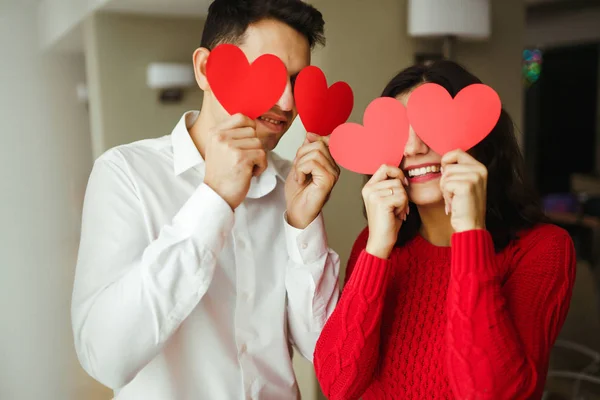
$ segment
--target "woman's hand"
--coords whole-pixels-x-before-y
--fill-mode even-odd
[[[366,209],[368,221],[369,235],[366,250],[370,254],[383,259],[388,258],[396,242],[399,230],[409,211],[408,198],[404,187],[408,182],[400,168],[382,165],[363,188],[362,194]]]
[[[455,232],[461,232],[476,229],[485,229],[487,180],[488,172],[486,167],[464,151],[460,150],[455,150],[444,155],[441,162],[442,174],[440,185],[446,204],[446,213],[451,212],[451,223]]]

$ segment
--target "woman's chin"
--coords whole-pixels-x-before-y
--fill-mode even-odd
[[[430,206],[443,205],[444,200],[440,190],[438,189],[437,191],[421,190],[409,190],[408,196],[411,202],[418,206]]]

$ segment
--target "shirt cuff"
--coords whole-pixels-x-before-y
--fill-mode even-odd
[[[219,253],[224,245],[225,240],[233,228],[234,222],[234,212],[225,200],[218,195],[214,190],[207,185],[203,183],[196,190],[176,215],[173,220],[173,227],[187,237],[193,237],[196,242],[213,252],[215,255]]]
[[[328,253],[328,246],[323,217],[321,212],[305,229],[298,229],[290,225],[287,220],[287,214],[284,212],[284,221],[286,241],[289,257],[296,264],[310,264],[315,262]]]
[[[487,230],[477,229],[453,234],[451,240],[451,261],[453,273],[457,276],[461,276],[465,274],[474,273],[481,277],[492,277],[497,276],[499,271],[496,266],[495,253],[494,245],[491,234]]]

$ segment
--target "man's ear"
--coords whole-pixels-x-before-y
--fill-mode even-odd
[[[193,61],[195,77],[197,83],[200,88],[204,91],[210,90],[210,86],[207,79],[206,72],[206,66],[208,58],[210,54],[210,50],[203,47],[201,47],[196,49],[193,55]]]

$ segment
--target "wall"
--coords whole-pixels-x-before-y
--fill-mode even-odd
[[[0,219],[4,227],[0,232],[0,314],[2,318],[0,348],[0,399],[31,400],[45,399],[52,400],[107,399],[109,394],[91,380],[79,366],[73,346],[70,319],[70,302],[79,236],[80,215],[84,189],[92,162],[87,113],[84,105],[77,102],[74,85],[86,78],[83,56],[52,56],[39,54],[38,32],[32,21],[36,21],[35,1],[15,1],[0,4],[0,48],[2,52],[0,67],[0,180],[3,185],[0,195]]]
[[[342,79],[350,84],[355,94],[355,107],[350,121],[361,123],[364,110],[373,99],[379,96],[385,85],[397,72],[413,63],[415,52],[441,51],[441,43],[437,41],[414,40],[407,35],[407,0],[379,0],[376,4],[359,0],[342,0],[335,1],[329,0],[314,0],[309,2],[314,5],[323,13],[326,23],[327,46],[317,50],[313,57],[313,63],[323,69],[327,76],[329,84]],[[524,43],[524,3],[518,0],[492,0],[492,36],[490,40],[482,43],[457,43],[455,50],[457,61],[463,64],[498,91],[505,106],[520,127],[522,117],[521,54]],[[344,271],[351,247],[358,234],[366,224],[362,214],[361,188],[364,182],[362,176],[343,170],[339,181],[325,210],[330,246],[340,254]],[[275,151],[289,158],[293,158],[298,147],[302,143],[304,131],[300,122],[296,121]],[[311,366],[303,360],[296,360],[296,369],[306,376],[315,376]],[[313,379],[304,384],[309,388],[309,382],[313,382],[311,389],[318,392],[318,384]]]
[[[571,11],[559,14],[541,15],[527,19],[526,30],[526,44],[529,46],[546,47],[553,47],[581,43],[600,42],[600,7],[598,7]]]
[[[158,100],[158,91],[148,88],[146,84],[146,68],[152,62],[179,62],[192,63],[192,54],[199,44],[203,27],[203,21],[196,18],[165,18],[106,13],[92,15],[84,24],[84,34],[91,106],[93,151],[95,158],[106,150],[117,145],[142,139],[169,135],[184,111],[201,108],[202,93],[198,88],[188,90],[182,103],[163,105]]]
[[[456,50],[457,61],[464,65],[487,84],[493,87],[499,94],[503,104],[517,125],[518,140],[522,141],[521,129],[523,125],[523,96],[521,68],[522,52],[525,45],[525,6],[523,0],[491,0],[492,18],[492,36],[488,41],[477,43],[458,42]]]

